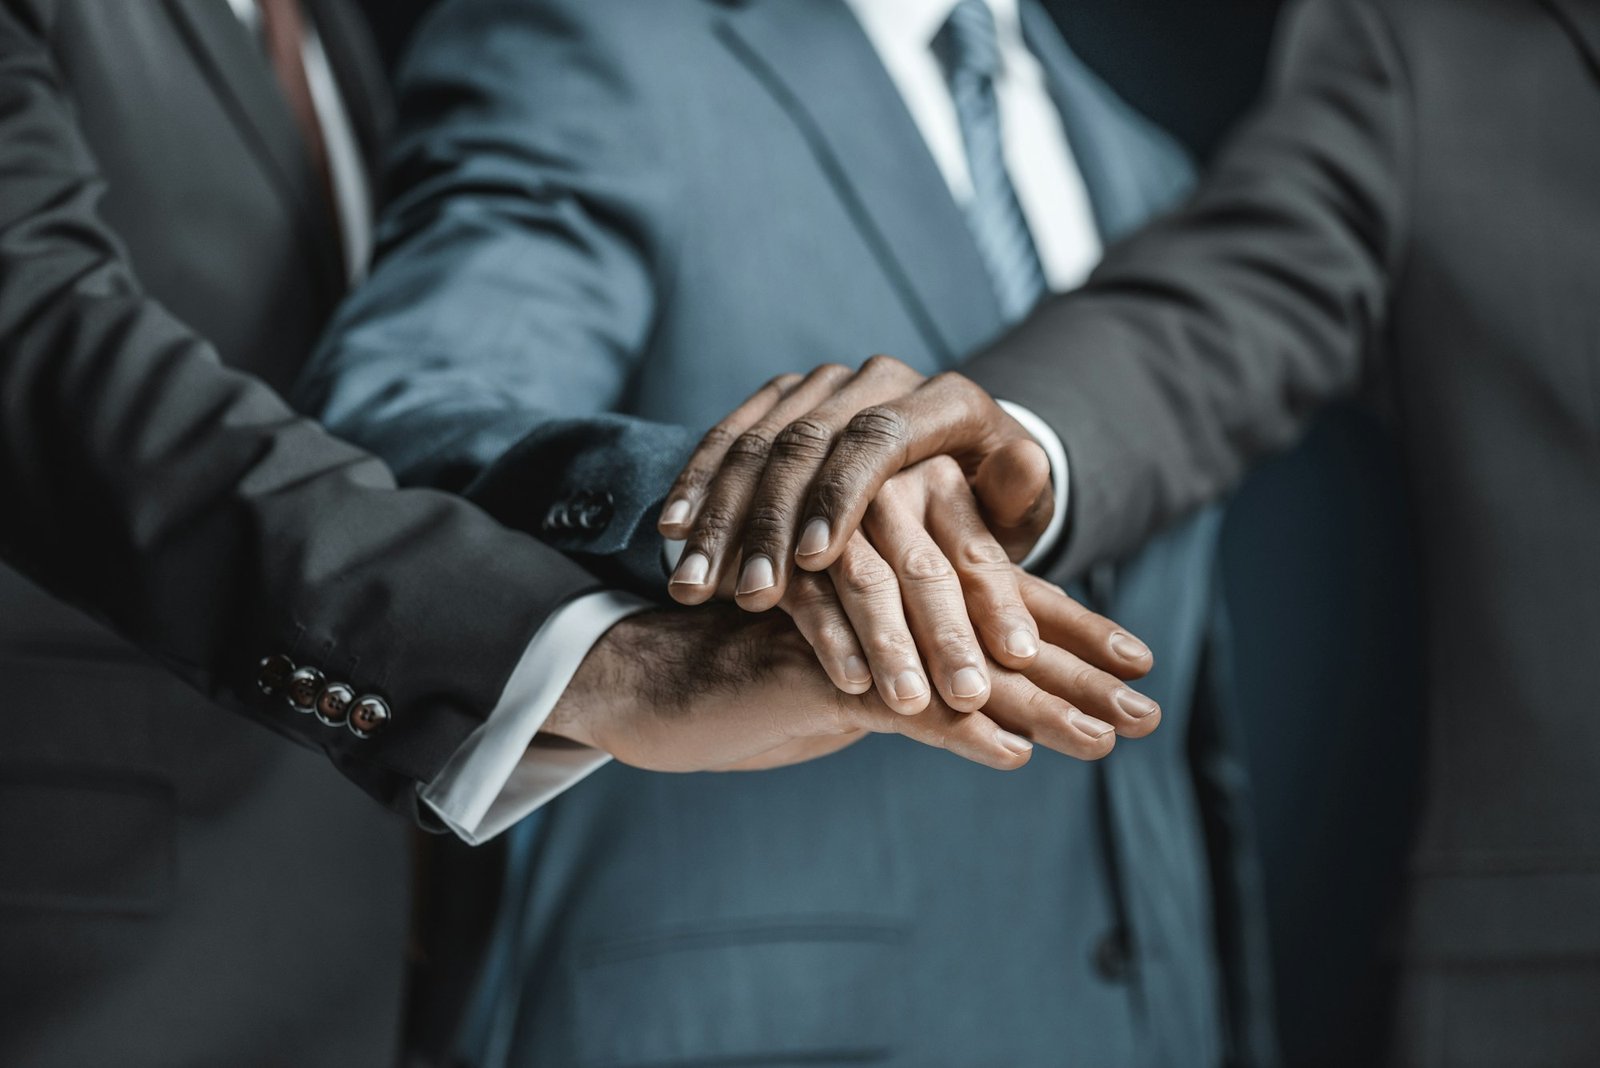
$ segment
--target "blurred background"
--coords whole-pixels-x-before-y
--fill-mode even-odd
[[[1235,632],[1237,705],[1252,779],[1275,960],[1280,1032],[1289,1065],[1375,1064],[1389,977],[1385,963],[1398,874],[1411,824],[1420,738],[1414,607],[1400,592],[1413,588],[1403,491],[1380,396],[1326,414],[1297,451],[1264,465],[1239,492],[1231,509],[1222,562]],[[1043,0],[1074,49],[1129,100],[1205,160],[1258,93],[1280,3],[1273,0]],[[430,0],[364,0],[387,58],[393,64]]]

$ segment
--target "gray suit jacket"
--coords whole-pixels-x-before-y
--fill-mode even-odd
[[[775,373],[889,350],[928,372],[950,367],[1002,327],[989,282],[962,219],[887,73],[843,3],[547,0],[469,0],[448,4],[424,27],[402,77],[404,122],[374,276],[343,309],[303,393],[333,428],[382,452],[408,477],[469,487],[525,484],[545,425],[609,409],[702,429]],[[1121,570],[1110,610],[1154,645],[1160,665],[1150,687],[1170,713],[1159,734],[1096,767],[1040,754],[1023,774],[1003,777],[895,739],[872,738],[825,762],[757,776],[659,776],[612,765],[545,810],[520,920],[520,988],[490,1030],[517,1063],[607,1065],[880,1060],[909,1065],[1198,1065],[1250,1059],[1265,1046],[1244,913],[1234,776],[1215,717],[1197,711],[1212,599],[1213,513],[1170,532]],[[1180,194],[1190,175],[1182,155],[1072,56],[1038,8],[1025,4],[1029,41],[1046,67],[1104,234],[1117,237]]]
[[[1323,0],[1301,7],[1286,37],[1277,86],[1261,117],[1237,138],[1190,207],[1109,255],[1087,291],[1048,306],[972,366],[974,377],[1003,395],[1024,385],[1066,440],[1077,493],[1068,559],[1079,566],[1137,543],[1148,531],[1223,490],[1253,456],[1289,441],[1312,409],[1376,369],[1397,395],[1425,584],[1428,755],[1424,820],[1413,851],[1400,1009],[1405,1064],[1593,1064],[1600,1039],[1600,735],[1593,676],[1600,627],[1600,240],[1600,6],[1587,0],[1516,3],[1499,0]]]

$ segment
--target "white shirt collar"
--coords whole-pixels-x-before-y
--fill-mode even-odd
[[[956,5],[957,0],[847,0],[869,37],[880,50],[921,52],[929,48]],[[1003,54],[1010,45],[1022,43],[1018,0],[985,0],[995,17]]]

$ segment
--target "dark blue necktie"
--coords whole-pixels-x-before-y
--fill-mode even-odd
[[[1000,118],[994,84],[1002,62],[995,20],[986,0],[960,0],[933,42],[933,48],[944,69],[962,133],[974,192],[966,211],[967,222],[990,277],[1004,317],[1010,323],[1022,318],[1048,290],[1043,268],[1005,165]]]

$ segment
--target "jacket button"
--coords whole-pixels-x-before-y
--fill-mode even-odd
[[[349,713],[350,706],[356,697],[355,691],[349,685],[339,682],[332,682],[323,687],[316,700],[315,713],[318,720],[329,726],[337,726],[345,723]]]
[[[577,517],[577,524],[585,533],[596,534],[606,528],[614,514],[614,497],[608,492],[586,493],[581,499]]]
[[[256,680],[259,690],[266,695],[273,695],[282,691],[289,684],[290,678],[295,669],[293,661],[285,655],[279,654],[263,658],[259,664]]]
[[[382,698],[369,695],[358,699],[350,706],[347,725],[353,734],[360,738],[367,738],[384,728],[391,718],[389,706]]]
[[[1127,939],[1119,928],[1108,933],[1098,942],[1093,953],[1093,961],[1095,970],[1100,977],[1109,982],[1122,982],[1128,978],[1132,970],[1132,961]]]
[[[302,667],[297,669],[291,674],[285,692],[285,697],[290,706],[301,712],[312,712],[317,696],[325,681],[323,673],[315,668]]]
[[[565,532],[571,528],[572,522],[568,502],[564,501],[558,501],[550,506],[541,525],[543,533],[554,534]]]

